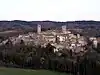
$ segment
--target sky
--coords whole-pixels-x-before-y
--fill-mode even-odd
[[[85,20],[93,20],[100,21],[100,0],[0,0],[0,20],[20,20],[33,21],[37,21],[37,20],[41,21],[45,20],[58,21],[68,21]]]

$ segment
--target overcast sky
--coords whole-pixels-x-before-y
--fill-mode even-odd
[[[0,0],[0,20],[26,20],[30,21],[39,20],[44,20],[61,21],[70,21],[75,20],[73,21],[78,20],[100,20],[100,0]]]

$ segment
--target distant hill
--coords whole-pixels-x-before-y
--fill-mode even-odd
[[[87,21],[73,21],[61,22],[57,21],[59,22],[55,21],[26,21],[18,20],[15,20],[11,21],[0,21],[0,32],[12,30],[16,30],[19,32],[17,33],[21,33],[18,31],[24,31],[24,33],[26,33],[30,31],[36,31],[37,24],[43,25],[42,26],[42,30],[49,29],[54,29],[59,28],[57,29],[61,28],[62,25],[66,25],[67,27],[68,28],[74,30],[72,29],[77,29],[75,30],[74,31],[74,32],[78,29],[83,29],[80,33],[87,36],[87,35],[92,36],[96,36],[100,35],[100,21],[91,21],[93,20]],[[79,31],[80,30],[76,31],[79,32]],[[0,35],[1,37],[1,33]],[[3,35],[5,35],[4,33]]]
[[[0,30],[4,30],[9,29],[7,30],[14,29],[36,29],[37,24],[41,24],[42,26],[42,28],[56,28],[54,27],[58,28],[62,26],[63,25],[67,25],[68,28],[82,28],[82,29],[90,27],[88,28],[96,28],[100,27],[100,21],[73,21],[63,22],[49,21],[24,21],[18,20],[14,20],[12,21],[0,21]]]
[[[94,35],[96,36],[97,34],[100,35],[99,32],[100,34],[100,21],[71,21],[63,22],[49,21],[26,21],[18,20],[14,20],[12,21],[0,21],[0,31],[13,30],[20,30],[31,31],[35,30],[36,32],[36,28],[37,24],[43,25],[42,26],[43,29],[48,29],[52,28],[56,29],[57,28],[61,28],[62,25],[66,25],[68,29],[69,28],[71,29],[75,29],[79,28],[84,29],[85,32],[83,33],[86,35],[91,35],[87,33],[94,32],[91,36],[95,36]]]

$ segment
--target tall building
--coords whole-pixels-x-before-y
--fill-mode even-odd
[[[65,33],[66,33],[66,25],[62,26],[62,32]]]
[[[38,34],[41,33],[41,25],[38,24],[37,27],[37,32]]]
[[[93,44],[95,48],[97,48],[98,42],[96,38],[94,41],[93,39]]]

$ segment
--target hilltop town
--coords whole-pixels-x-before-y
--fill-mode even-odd
[[[73,52],[77,54],[83,53],[87,51],[86,48],[88,45],[88,40],[89,39],[91,42],[92,40],[93,45],[97,48],[98,40],[94,37],[88,37],[90,38],[87,39],[86,37],[79,34],[76,34],[72,32],[66,28],[66,25],[62,26],[62,28],[58,30],[59,29],[55,30],[52,30],[42,31],[42,26],[38,24],[37,26],[37,30],[36,34],[35,32],[29,32],[29,33],[16,36],[10,37],[7,39],[1,42],[0,45],[6,44],[6,43],[10,41],[13,45],[17,45],[18,44],[22,41],[26,44],[24,45],[41,45],[42,47],[46,47],[46,46],[48,43],[55,47],[54,50],[54,52],[56,52],[60,51],[64,49],[66,49]]]

